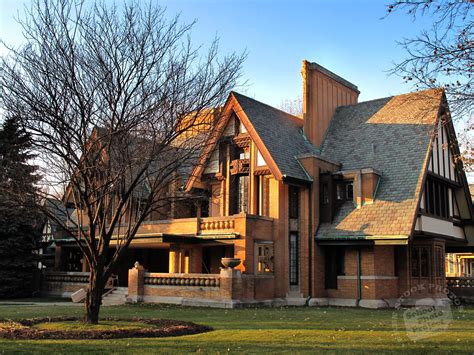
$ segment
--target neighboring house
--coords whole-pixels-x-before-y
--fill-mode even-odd
[[[446,253],[446,277],[474,277],[474,253]],[[469,187],[471,198],[474,206],[474,184],[470,184]]]
[[[59,260],[55,260],[55,257],[62,255],[59,252],[60,248],[56,244],[56,240],[57,236],[62,234],[63,230],[59,222],[66,224],[69,215],[74,215],[72,210],[68,212],[63,202],[57,199],[49,198],[44,200],[43,204],[55,217],[57,220],[45,217],[42,232],[40,247],[38,251],[40,258],[39,268],[49,268],[57,266],[64,270],[73,271],[72,268],[61,264]],[[70,259],[72,262],[73,256],[67,256],[67,257],[63,255],[63,259]],[[81,271],[83,267],[76,267],[75,271]],[[75,255],[75,250],[72,250],[73,254]]]
[[[441,289],[445,284],[445,252],[470,251],[474,246],[473,210],[465,174],[458,156],[459,151],[445,95],[441,88],[358,103],[359,92],[356,86],[317,64],[303,61],[303,118],[294,116],[235,92],[230,93],[209,141],[185,186],[186,193],[210,196],[205,200],[198,200],[194,214],[173,213],[175,218],[147,221],[141,228],[117,274],[122,286],[129,286],[128,294],[145,301],[232,306],[239,303],[274,302],[294,304],[382,307],[393,305],[404,292],[411,289],[407,303],[428,297],[443,299],[445,295]],[[71,250],[76,253],[76,264],[80,265],[80,252],[70,241],[57,240],[57,268],[65,270]],[[241,273],[220,271],[222,257],[239,257],[242,262],[237,268]],[[142,275],[139,266],[131,270],[136,260],[150,273]],[[144,282],[135,287],[136,277],[144,277]]]

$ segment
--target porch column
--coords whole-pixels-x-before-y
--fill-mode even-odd
[[[176,246],[171,245],[169,252],[169,273],[179,273],[179,248]]]
[[[142,265],[136,262],[133,268],[129,270],[128,281],[128,296],[132,302],[138,302],[143,300],[144,288],[144,275],[145,271]]]

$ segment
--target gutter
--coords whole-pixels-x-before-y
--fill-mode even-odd
[[[309,198],[308,200],[309,204],[309,208],[308,231],[308,238],[309,256],[308,265],[309,263],[308,276],[308,284],[309,288],[308,293],[308,303],[312,296],[312,292],[313,288],[312,281],[313,256],[313,236],[312,231],[313,219],[313,186],[312,183],[309,187]]]
[[[362,288],[361,273],[362,275],[361,269],[362,265],[361,264],[361,249],[359,248],[357,248],[357,295],[356,306],[359,307],[361,299],[362,299]]]

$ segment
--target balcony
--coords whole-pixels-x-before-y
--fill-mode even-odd
[[[199,239],[205,239],[214,238],[218,239],[236,237],[243,237],[251,235],[255,233],[266,233],[271,236],[273,223],[272,218],[246,214],[243,213],[230,216],[220,217],[195,218],[173,219],[167,220],[146,222],[140,228],[137,234],[137,239],[141,238],[145,238],[151,242],[155,242],[153,237],[159,238],[161,236],[187,236]]]
[[[232,160],[230,164],[230,174],[233,175],[242,175],[249,174],[250,170],[250,159],[235,159],[237,160]]]
[[[134,239],[131,245],[138,246],[148,247],[157,243],[185,243],[189,242],[194,243],[201,240],[220,239],[239,239],[251,236],[272,235],[273,222],[272,218],[241,213],[230,216],[218,217],[194,218],[187,218],[150,221],[145,222],[140,226]],[[120,233],[127,227],[124,225],[116,229],[116,233]],[[62,236],[58,235],[56,240],[60,240]]]

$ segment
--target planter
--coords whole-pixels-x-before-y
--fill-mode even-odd
[[[221,261],[222,265],[227,268],[231,268],[232,269],[238,266],[241,262],[242,261],[238,258],[222,258]]]

